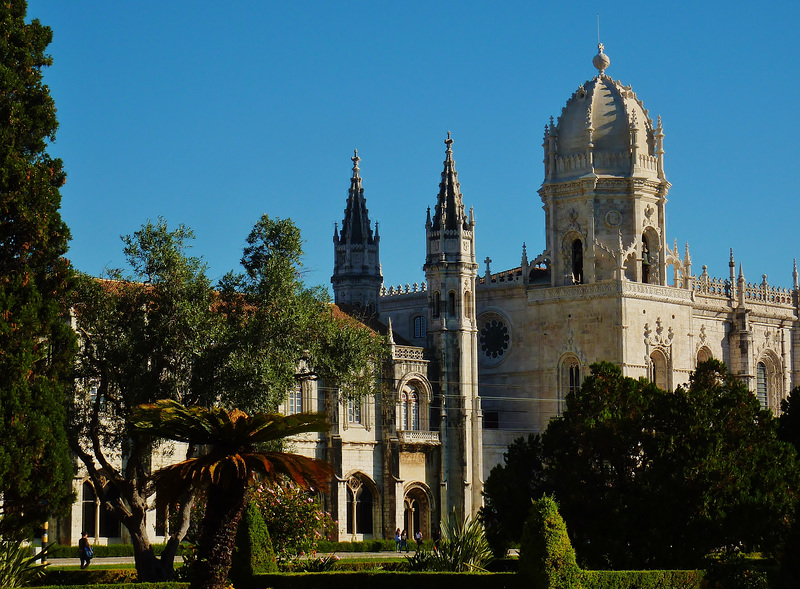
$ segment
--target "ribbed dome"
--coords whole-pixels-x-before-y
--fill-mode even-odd
[[[625,86],[600,72],[596,77],[586,82],[576,90],[567,102],[556,124],[551,123],[546,130],[545,139],[548,167],[548,179],[565,179],[590,173],[628,177],[632,175],[648,177],[658,175],[657,156],[657,135],[661,129],[654,130],[653,123],[643,105],[629,86]],[[595,57],[596,67],[607,67],[610,60],[601,52]]]

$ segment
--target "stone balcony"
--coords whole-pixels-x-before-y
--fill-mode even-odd
[[[398,441],[401,443],[406,444],[439,445],[440,443],[438,431],[426,431],[406,430],[397,431]]]

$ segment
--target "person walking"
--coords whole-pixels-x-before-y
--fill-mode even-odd
[[[400,552],[401,548],[401,533],[399,528],[397,528],[395,533],[396,551],[396,552]]]
[[[408,538],[407,531],[404,529],[401,534],[401,552],[404,548],[407,553],[408,551],[408,541],[407,543]]]
[[[80,568],[84,569],[88,567],[93,556],[93,551],[88,539],[88,534],[82,531],[78,546],[79,550]]]
[[[416,544],[416,550],[419,551],[422,547],[422,535],[421,530],[418,529],[414,535],[414,537]]]

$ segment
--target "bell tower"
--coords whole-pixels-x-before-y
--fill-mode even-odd
[[[670,186],[664,172],[663,130],[660,118],[655,126],[643,104],[629,86],[624,86],[604,73],[610,61],[601,43],[592,62],[599,73],[578,88],[567,102],[556,124],[553,119],[545,126],[544,145],[545,179],[539,191],[546,217],[547,253],[550,261],[551,286],[589,283],[615,279],[666,285],[667,255],[674,255],[666,246],[665,207]]]
[[[424,268],[429,294],[428,344],[435,355],[435,372],[432,381],[438,382],[436,394],[440,421],[441,459],[441,514],[444,519],[454,508],[458,516],[475,515],[481,504],[482,482],[482,415],[478,393],[477,338],[475,295],[478,266],[475,259],[474,220],[472,210],[466,215],[452,151],[452,140],[449,131],[446,143],[446,156],[433,217],[429,208],[426,224],[427,249]]]
[[[341,230],[336,225],[333,238],[335,258],[333,275],[331,279],[335,304],[344,306],[370,314],[374,314],[378,312],[380,290],[383,280],[379,256],[379,241],[378,226],[376,222],[374,233],[370,225],[359,166],[360,159],[356,149],[352,158],[353,166],[348,198]]]

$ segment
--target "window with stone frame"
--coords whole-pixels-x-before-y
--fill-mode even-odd
[[[287,401],[287,414],[290,415],[304,412],[302,385],[298,382],[294,388],[289,393]]]
[[[347,401],[348,407],[348,422],[352,424],[362,424],[362,403],[361,399],[350,399]]]
[[[398,429],[402,431],[419,431],[423,429],[423,422],[422,417],[424,413],[423,397],[420,387],[413,383],[409,383],[404,386],[400,393],[398,411],[399,415],[398,424]]]
[[[656,349],[651,353],[649,363],[648,376],[649,380],[659,388],[663,390],[669,390],[669,384],[668,363],[667,358],[662,350]]]
[[[413,319],[413,337],[416,339],[425,338],[427,334],[427,330],[426,319],[424,316],[418,316]]]

